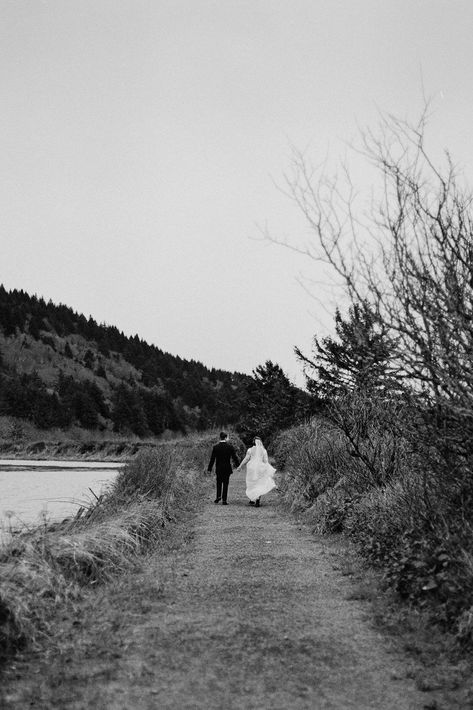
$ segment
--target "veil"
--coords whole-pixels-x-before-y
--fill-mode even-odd
[[[255,441],[254,441],[256,449],[255,450],[255,457],[261,461],[265,460],[264,459],[265,448],[264,447],[261,440],[257,437],[255,437]]]

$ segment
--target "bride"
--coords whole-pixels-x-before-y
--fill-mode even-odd
[[[250,501],[250,505],[260,506],[260,497],[276,487],[274,477],[275,469],[268,461],[268,456],[261,439],[255,436],[253,446],[249,448],[245,457],[236,470],[240,470],[246,463],[246,494]]]

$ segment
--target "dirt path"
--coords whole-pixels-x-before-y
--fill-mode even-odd
[[[51,699],[44,707],[102,710],[171,708],[175,710],[193,709],[260,710],[324,709],[397,710],[430,707],[427,695],[416,690],[400,660],[365,618],[363,603],[348,600],[351,589],[349,580],[334,569],[323,545],[276,508],[276,494],[269,494],[260,510],[246,505],[243,474],[235,474],[231,481],[228,506],[215,505],[210,500],[198,517],[193,541],[163,563],[158,557],[145,574],[166,579],[163,593],[155,599],[133,626],[118,633],[116,652],[104,660],[91,658],[89,649],[88,671],[77,669],[77,687],[57,704]],[[87,699],[81,699],[80,686],[88,685]]]

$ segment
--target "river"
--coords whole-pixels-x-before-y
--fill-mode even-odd
[[[0,463],[0,538],[5,536],[9,529],[40,524],[45,521],[56,521],[75,514],[81,505],[88,506],[94,501],[94,495],[99,496],[114,479],[123,463],[77,461],[52,461],[10,460],[2,459]]]

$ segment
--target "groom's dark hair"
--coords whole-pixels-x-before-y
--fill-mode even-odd
[[[225,440],[227,438],[227,434],[224,432],[220,432],[220,440]]]

